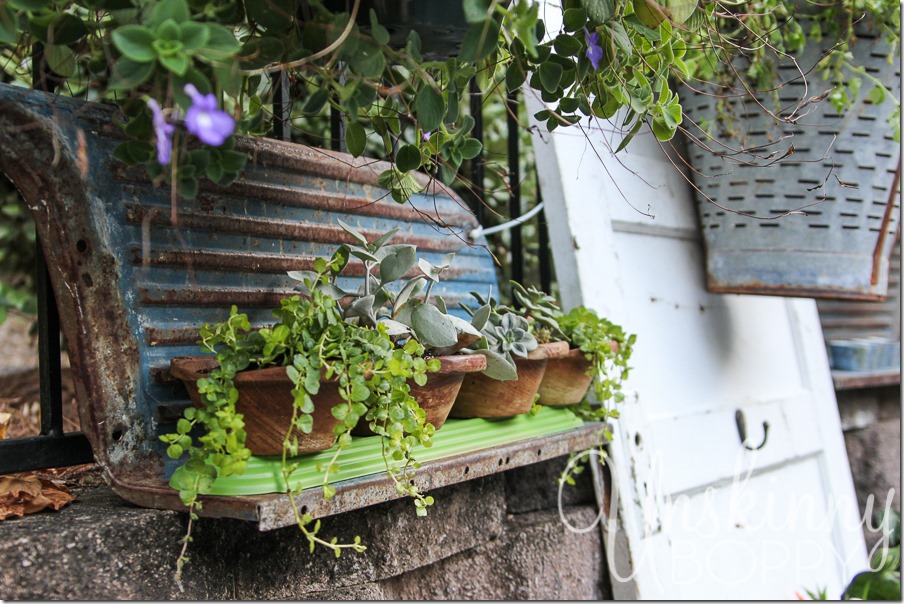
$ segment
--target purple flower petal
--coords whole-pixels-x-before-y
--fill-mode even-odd
[[[589,32],[585,27],[585,40],[587,47],[585,55],[590,61],[595,71],[599,69],[599,63],[603,57],[603,50],[599,43],[599,34],[596,32]]]
[[[212,146],[220,146],[234,131],[235,123],[232,117],[224,111],[218,110],[216,98],[213,94],[202,95],[193,84],[187,84],[183,90],[192,98],[192,106],[188,109],[185,119],[186,128],[203,142]]]
[[[172,148],[172,137],[175,127],[167,121],[158,102],[154,99],[150,99],[147,103],[152,112],[153,120],[152,118],[156,142],[156,149],[158,162],[162,165],[167,165],[171,162]]]

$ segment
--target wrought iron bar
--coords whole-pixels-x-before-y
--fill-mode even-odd
[[[291,110],[292,104],[290,96],[290,86],[287,71],[280,71],[275,74],[271,75],[272,80],[273,98],[272,106],[273,110],[272,126],[273,132],[272,137],[279,140],[287,141],[291,141]]]
[[[484,181],[485,171],[483,150],[476,157],[471,160],[471,172],[472,190],[474,197],[473,209],[478,223],[483,226],[485,218],[484,195]],[[472,78],[469,85],[470,101],[470,113],[475,122],[472,135],[483,143],[483,127],[482,94],[477,83],[476,78]]]
[[[92,462],[94,458],[90,443],[82,432],[64,434],[62,388],[62,373],[60,363],[60,320],[42,247],[39,240],[36,244],[36,287],[37,305],[41,435],[0,441],[0,474],[19,472],[87,463]],[[33,88],[53,92],[61,83],[63,79],[48,69],[44,57],[43,45],[37,42],[32,49],[32,68]]]
[[[38,306],[38,335],[40,402],[41,434],[46,436],[59,437],[63,435],[62,373],[60,359],[61,350],[60,343],[60,321],[45,259],[38,242],[37,250],[36,283]]]
[[[344,130],[345,130],[342,118],[342,114],[334,107],[330,107],[330,130],[331,134],[330,143],[330,148],[335,151],[344,151],[345,143]]]
[[[519,140],[520,136],[519,126],[517,118],[518,106],[518,93],[516,89],[508,93],[506,101],[509,187],[510,191],[509,202],[509,216],[513,219],[521,216],[520,150]],[[520,283],[524,281],[524,261],[521,223],[511,228],[510,237],[511,269],[511,279]],[[514,301],[514,292],[511,297]]]

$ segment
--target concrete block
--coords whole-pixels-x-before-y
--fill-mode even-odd
[[[240,564],[236,574],[236,596],[241,599],[298,599],[340,588],[376,581],[401,574],[476,547],[501,534],[505,507],[502,476],[495,475],[439,489],[432,493],[436,501],[426,517],[418,518],[411,500],[399,500],[323,519],[320,536],[329,539],[333,536],[346,543],[359,534],[369,549],[364,553],[344,552],[339,559],[323,548],[317,548],[313,554],[309,553],[308,542],[297,529],[289,528],[252,535],[238,546],[254,564]]]
[[[173,512],[140,509],[124,502],[105,487],[76,489],[77,500],[57,512],[44,512],[0,523],[0,599],[84,599],[101,600],[226,599],[231,597],[231,583],[221,579],[230,575],[225,558],[213,555],[196,557],[185,593],[179,591],[173,580],[180,539],[184,533],[186,516]]]
[[[599,532],[594,530],[584,534],[575,534],[566,529],[556,511],[542,511],[511,516],[502,536],[471,551],[461,553],[435,564],[415,570],[385,582],[385,593],[398,600],[497,600],[577,600],[600,599],[602,595],[603,560]],[[585,526],[593,522],[596,515],[594,507],[583,506],[566,510],[566,517],[575,526]]]
[[[518,514],[546,509],[553,510],[558,509],[559,481],[562,471],[566,468],[569,457],[564,456],[555,459],[510,470],[504,473],[507,509],[509,513]],[[595,502],[591,475],[589,467],[575,477],[575,486],[565,485],[561,494],[563,507],[593,504]]]

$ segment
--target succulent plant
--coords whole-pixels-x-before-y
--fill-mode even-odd
[[[491,297],[486,300],[476,292],[470,292],[481,305],[474,311],[462,304],[462,308],[472,316],[471,326],[480,330],[482,337],[471,345],[470,349],[464,352],[482,354],[487,357],[487,369],[483,371],[484,375],[502,381],[517,380],[517,367],[513,356],[525,357],[540,345],[533,333],[530,322],[516,310],[500,305]]]
[[[563,312],[556,302],[554,297],[532,286],[526,287],[515,281],[511,281],[514,297],[521,306],[520,312],[531,324],[538,341],[544,343],[555,341],[565,341],[566,337],[561,328],[558,321],[563,317]]]
[[[440,281],[441,274],[451,266],[454,254],[447,254],[439,265],[434,265],[422,258],[418,259],[415,245],[406,244],[388,245],[399,229],[392,229],[370,243],[362,233],[340,220],[339,225],[356,240],[358,244],[344,244],[337,249],[330,262],[331,272],[327,283],[311,281],[312,271],[291,271],[289,276],[301,282],[295,289],[309,296],[311,286],[336,299],[350,298],[342,317],[347,321],[371,327],[381,324],[393,340],[400,343],[413,335],[434,356],[450,354],[472,344],[481,337],[481,333],[468,322],[447,312],[446,304],[438,295],[430,302],[430,294],[434,285]],[[335,282],[353,256],[361,260],[365,269],[364,284],[354,292],[342,290]],[[422,274],[414,276],[395,294],[387,287],[406,276],[416,265]],[[423,296],[418,295],[426,283],[426,290]]]

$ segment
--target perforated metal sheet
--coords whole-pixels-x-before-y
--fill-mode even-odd
[[[695,185],[703,192],[696,195],[707,252],[707,287],[712,291],[814,297],[874,299],[885,295],[888,286],[889,260],[899,221],[899,195],[893,192],[900,153],[887,121],[894,107],[889,102],[876,106],[865,100],[870,85],[865,81],[861,97],[842,118],[827,101],[805,107],[806,115],[795,124],[779,124],[751,101],[740,102],[741,90],[729,91],[724,108],[732,117],[711,129],[714,141],[693,125],[689,130],[714,151],[709,153],[693,143],[688,145]],[[888,63],[889,47],[861,29],[852,50],[856,64],[868,64],[870,74],[887,84],[896,98],[900,96],[900,57],[894,52],[894,63]],[[820,94],[831,86],[812,71],[807,89],[794,64],[786,62],[779,67],[779,80],[788,82],[779,93],[783,112],[801,100]],[[693,121],[716,120],[718,97],[684,91],[681,96],[685,111]],[[826,49],[811,43],[798,59],[801,69],[807,73]],[[757,220],[738,213],[769,217],[798,209],[802,212],[774,220]],[[742,147],[755,149],[758,156],[736,152]],[[762,95],[763,104],[773,109],[769,95]],[[704,194],[726,209],[708,203]],[[793,154],[778,161],[793,145]]]

